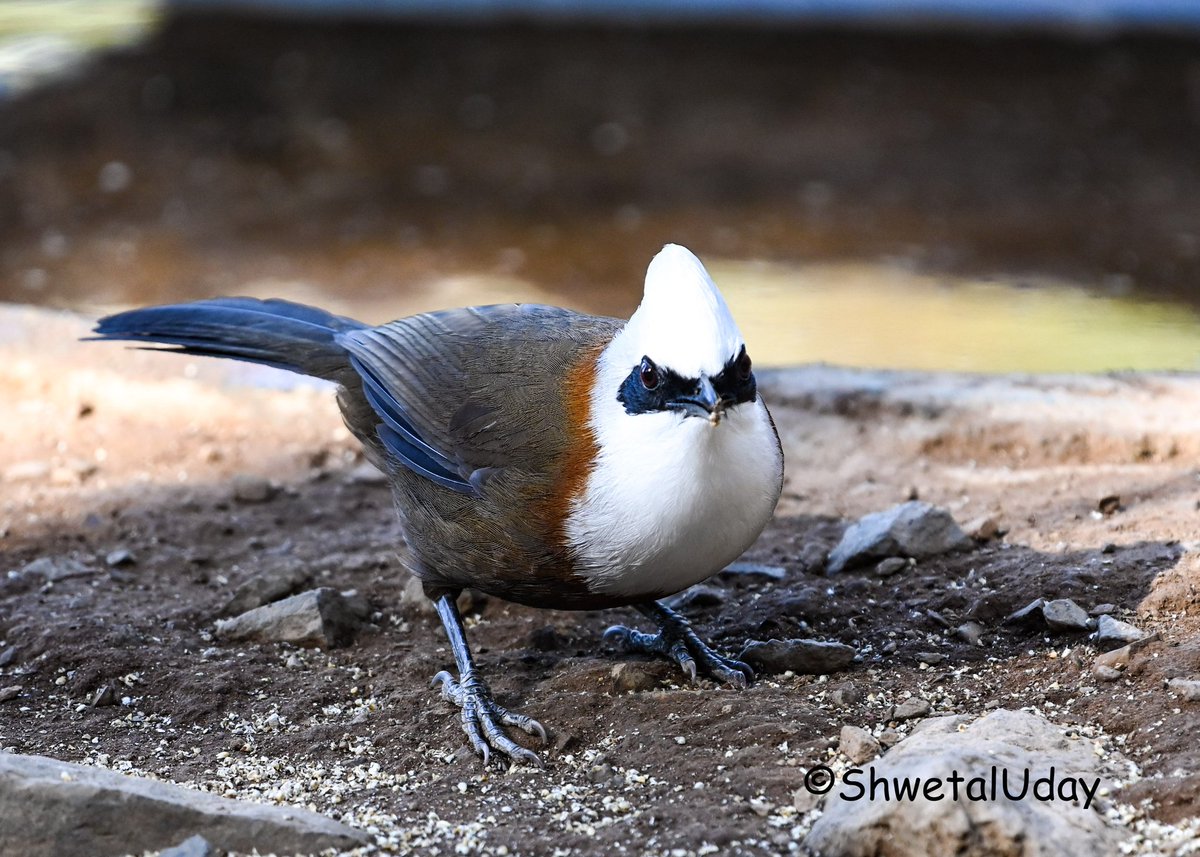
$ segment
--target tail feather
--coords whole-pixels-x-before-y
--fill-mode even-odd
[[[351,368],[347,351],[336,341],[339,333],[365,327],[362,323],[312,307],[276,299],[267,300],[233,297],[133,310],[99,319],[91,339],[143,342],[175,347],[157,349],[189,354],[237,359],[333,380],[340,380]]]

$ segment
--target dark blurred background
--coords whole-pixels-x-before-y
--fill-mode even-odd
[[[0,6],[0,300],[86,309],[231,293],[276,294],[316,302],[375,321],[435,306],[516,299],[554,302],[615,315],[636,307],[646,262],[666,240],[685,243],[707,260],[767,363],[821,359],[843,363],[983,369],[1196,368],[1200,335],[1200,3],[1106,2],[890,3],[587,3],[223,2],[12,0]]]

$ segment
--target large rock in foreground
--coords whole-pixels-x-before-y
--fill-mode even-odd
[[[951,716],[923,722],[923,727],[860,773],[864,789],[873,775],[892,783],[901,779],[923,793],[898,801],[894,789],[887,801],[880,790],[872,801],[867,794],[857,801],[858,788],[837,782],[804,845],[823,857],[927,857],[931,855],[988,855],[992,857],[1084,857],[1118,853],[1127,833],[1109,825],[1096,806],[1100,786],[1112,789],[1116,760],[1106,762],[1094,753],[1090,740],[1070,736],[1040,716],[1018,711],[999,710],[957,732],[961,718]],[[949,780],[956,772],[963,778],[955,801]],[[942,787],[924,794],[924,783],[940,779]],[[1004,771],[1008,771],[1009,797],[1002,789]],[[992,768],[997,770],[996,794],[992,793]],[[1026,770],[1029,774],[1029,788],[1021,795]],[[1053,773],[1053,789],[1044,782]]]
[[[43,757],[0,753],[0,852],[28,857],[103,857],[167,848],[194,834],[200,834],[217,849],[250,853],[309,854],[332,848],[346,850],[369,843],[367,834],[306,810],[230,800],[176,785]]]

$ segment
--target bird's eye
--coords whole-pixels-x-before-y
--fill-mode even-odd
[[[660,384],[660,377],[658,368],[648,357],[644,357],[641,363],[639,372],[642,385],[648,390],[654,390]]]
[[[743,348],[736,362],[736,367],[740,380],[745,381],[750,378],[752,369],[752,361],[745,349]]]

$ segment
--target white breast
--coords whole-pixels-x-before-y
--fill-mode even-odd
[[[577,569],[595,592],[633,597],[671,594],[713,575],[744,552],[769,522],[780,493],[783,462],[775,432],[761,399],[734,407],[717,425],[671,412],[627,415],[617,401],[598,396],[591,420],[601,452],[582,492],[572,504],[566,524],[567,537],[576,557]]]

